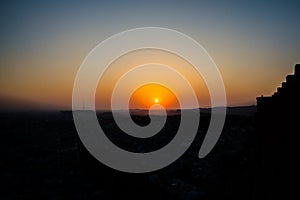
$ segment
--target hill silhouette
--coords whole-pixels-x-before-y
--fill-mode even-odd
[[[55,110],[64,109],[64,107],[53,104],[48,104],[40,102],[34,100],[17,97],[8,95],[0,94],[0,111],[28,111],[37,110],[41,111],[50,110]]]

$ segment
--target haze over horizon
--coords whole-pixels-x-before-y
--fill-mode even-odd
[[[162,27],[177,30],[192,37],[206,49],[217,65],[223,78],[227,95],[228,106],[254,105],[256,96],[265,95],[271,95],[285,78],[286,74],[292,74],[296,63],[300,63],[300,26],[300,1],[231,1],[227,2],[221,1],[155,1],[147,2],[133,1],[95,2],[85,3],[78,1],[44,2],[34,1],[19,2],[15,1],[4,1],[1,6],[0,63],[0,109],[32,110],[51,109],[70,109],[71,105],[73,85],[77,70],[88,53],[99,43],[114,34],[130,29],[140,27]],[[209,107],[209,98],[204,84],[195,81],[193,87],[199,91],[197,95],[202,107]],[[169,58],[166,54],[161,60],[173,65],[177,64],[184,68],[184,63],[174,62],[175,58]],[[107,105],[108,100],[101,101],[101,88],[95,97],[100,99],[97,103]],[[132,58],[135,62],[121,60],[122,65],[128,65],[140,60]],[[143,62],[148,59],[141,53],[138,58],[143,58]],[[120,73],[116,67],[112,74]],[[108,90],[110,83],[104,82]],[[156,53],[150,52],[153,58]]]

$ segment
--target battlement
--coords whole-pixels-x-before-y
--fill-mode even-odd
[[[267,97],[261,96],[262,97],[257,97],[257,109],[259,113],[271,113],[281,111],[285,111],[283,110],[289,109],[289,111],[298,110],[299,106],[300,99],[299,98],[300,95],[298,95],[300,91],[300,64],[296,64],[295,67],[294,74],[286,76],[286,82],[282,82],[281,87],[278,87],[276,92],[271,96]]]
[[[258,158],[261,164],[259,170],[260,175],[258,179],[262,183],[258,193],[259,199],[277,199],[279,195],[281,199],[285,199],[287,194],[293,196],[298,193],[298,188],[293,188],[293,185],[290,177],[295,177],[299,170],[297,163],[300,163],[299,151],[300,131],[298,112],[300,112],[300,64],[296,64],[294,74],[286,76],[286,81],[281,84],[281,87],[278,87],[276,92],[271,96],[266,97],[262,96],[257,98],[257,135],[258,141],[257,146]],[[293,179],[298,181],[298,178]]]

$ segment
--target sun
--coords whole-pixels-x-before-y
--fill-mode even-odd
[[[155,104],[159,104],[166,109],[174,108],[178,108],[180,107],[176,97],[172,91],[166,87],[162,85],[154,83],[151,83],[143,85],[135,90],[131,96],[130,101],[130,105],[129,105],[131,109],[149,109]]]

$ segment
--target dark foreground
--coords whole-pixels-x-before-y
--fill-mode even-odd
[[[198,153],[210,119],[209,113],[202,113],[200,127],[196,138],[191,146],[184,155],[171,165],[158,171],[144,174],[131,174],[117,171],[101,164],[88,153],[82,145],[79,139],[70,113],[50,112],[35,112],[19,113],[7,112],[1,114],[1,132],[0,149],[1,155],[0,170],[0,199],[143,199],[253,199],[256,189],[256,182],[255,134],[255,119],[253,114],[234,113],[227,116],[225,126],[220,139],[211,153],[203,159],[198,159]],[[120,132],[111,117],[110,112],[99,115],[102,126],[107,132],[107,136],[116,144],[125,149],[137,152],[145,152],[161,148],[170,141],[176,132],[179,120],[178,116],[168,117],[168,122],[158,137],[143,141],[133,140]],[[142,124],[147,122],[147,118],[136,116],[135,121]]]

